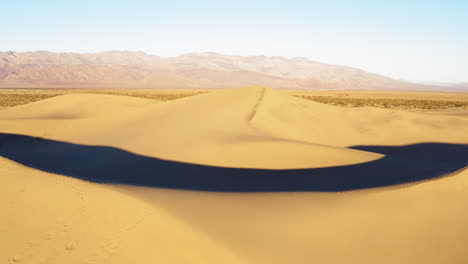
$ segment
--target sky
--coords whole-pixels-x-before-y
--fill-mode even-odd
[[[244,0],[228,1],[200,0],[196,1],[168,0],[163,1],[153,0],[82,0],[78,1],[56,0],[0,0],[0,10],[2,25],[0,37],[0,51],[25,51],[46,50],[56,52],[94,52],[112,50],[143,51],[147,53],[168,57],[193,52],[213,52],[240,55],[257,55],[295,57],[305,57],[320,62],[350,66],[402,80],[417,82],[468,82],[468,0],[395,0],[391,1],[343,0],[316,1],[312,0]]]

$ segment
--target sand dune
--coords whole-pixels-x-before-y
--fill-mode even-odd
[[[30,169],[0,157],[0,174],[4,183],[1,188],[2,214],[0,225],[2,232],[0,258],[5,263],[126,263],[134,262],[143,263],[308,263],[312,262],[330,263],[465,263],[468,257],[465,246],[468,235],[466,224],[468,176],[467,170],[455,176],[413,185],[356,192],[338,193],[303,193],[233,194],[169,190],[138,187],[101,185]]]
[[[1,262],[46,263],[312,263],[466,263],[468,255],[466,251],[468,211],[468,173],[463,169],[468,163],[468,120],[463,117],[417,113],[373,108],[348,108],[326,105],[288,96],[263,87],[252,87],[199,95],[162,103],[144,99],[106,95],[64,95],[25,105],[0,110],[0,174],[4,182],[1,192],[4,206],[0,224],[2,249],[0,256]],[[186,191],[110,184],[98,184],[64,176],[83,178],[91,171],[97,172],[90,181],[144,183],[136,181],[156,163],[160,165],[154,175],[170,183],[168,187],[204,189],[197,181],[213,180],[215,190],[246,190],[250,183],[254,190],[314,190],[312,185],[343,181],[327,190],[352,189],[353,183],[369,181],[371,187],[446,176],[426,181],[351,192],[234,193]],[[186,175],[179,175],[182,165]],[[210,171],[209,179],[202,174]]]
[[[109,100],[110,95],[66,95],[6,110],[0,113],[1,122],[5,123],[3,132],[30,135],[76,143],[110,146],[127,150],[139,154],[165,159],[210,165],[234,167],[279,168],[317,167],[350,164],[378,159],[381,155],[306,141],[268,135],[255,129],[251,122],[260,108],[266,89],[253,87],[244,89],[226,91],[177,100],[161,104],[147,100],[123,97],[117,97],[115,101]],[[329,153],[326,158],[324,152]]]
[[[233,167],[282,169],[291,168],[312,168],[351,164],[375,160],[383,156],[379,154],[354,150],[346,147],[362,145],[402,145],[426,142],[440,142],[462,144],[468,140],[468,121],[461,118],[429,115],[373,108],[345,108],[326,105],[284,95],[267,88],[251,87],[207,94],[161,103],[155,103],[149,100],[119,96],[101,95],[66,95],[0,111],[0,132],[27,135],[81,144],[109,146],[126,150],[134,153],[163,159],[209,165]]]

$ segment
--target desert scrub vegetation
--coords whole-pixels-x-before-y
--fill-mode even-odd
[[[157,90],[107,89],[0,89],[0,108],[9,107],[25,104],[49,98],[60,95],[81,93],[92,94],[107,94],[129,96],[150,99],[161,101],[168,101],[209,92],[205,91],[176,90],[172,91],[168,90],[163,91]],[[410,98],[406,99],[384,98],[358,98],[347,95],[349,94],[336,96],[324,95],[301,95],[297,94],[296,96],[309,100],[332,105],[352,107],[360,107],[367,106],[385,108],[414,109],[433,110],[453,108],[464,109],[468,109],[468,100],[462,101],[458,101],[450,99],[435,100],[423,99],[414,99]]]
[[[115,91],[105,92],[100,91],[94,93],[103,93],[108,94],[119,95],[135,97],[150,99],[161,101],[168,101],[177,99],[190,96],[201,94],[206,92],[199,91],[195,92],[172,93],[149,93],[139,92]]]
[[[182,92],[159,92],[161,93],[153,92],[135,92],[131,91],[109,90],[79,90],[66,89],[62,90],[26,90],[16,91],[6,90],[4,91],[0,90],[0,107],[11,107],[26,104],[60,95],[69,94],[85,93],[98,94],[107,94],[128,96],[151,99],[161,101],[168,101],[204,93],[204,91]]]
[[[53,97],[59,95],[57,94],[1,94],[0,92],[0,107],[11,107],[15,106],[29,103]]]
[[[328,104],[337,106],[358,107],[373,107],[388,108],[411,109],[421,109],[428,110],[437,109],[460,108],[464,109],[468,108],[468,102],[458,101],[449,101],[429,100],[407,99],[388,99],[366,98],[348,98],[344,97],[324,96],[319,96],[297,95],[299,97],[316,102]]]

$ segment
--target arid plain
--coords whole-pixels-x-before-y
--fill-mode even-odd
[[[374,92],[358,91],[281,91],[263,87],[248,87],[221,91],[205,90],[141,90],[5,89],[0,91],[0,174],[2,178],[0,230],[0,263],[335,263],[466,263],[468,236],[468,171],[466,167],[468,159],[468,95],[463,93]]]

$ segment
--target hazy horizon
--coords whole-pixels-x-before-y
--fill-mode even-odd
[[[4,20],[14,22],[12,26],[4,28],[5,40],[0,42],[0,50],[18,52],[44,50],[52,52],[66,52],[89,53],[116,50],[141,51],[163,57],[172,57],[187,53],[204,52],[246,56],[280,56],[288,58],[301,57],[324,63],[353,67],[401,80],[422,83],[453,83],[468,82],[468,22],[464,17],[468,10],[468,3],[457,1],[413,1],[409,3],[402,1],[385,2],[365,1],[334,1],[324,2],[295,0],[284,3],[277,1],[237,1],[233,3],[222,3],[206,0],[195,3],[188,1],[175,1],[167,2],[138,0],[130,2],[120,1],[64,1],[58,2],[50,0],[35,2],[28,0],[3,3]]]

